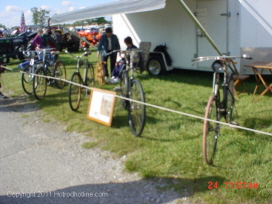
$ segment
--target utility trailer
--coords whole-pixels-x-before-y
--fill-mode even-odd
[[[152,43],[151,50],[156,46],[162,44],[166,44],[170,55],[173,61],[172,66],[167,66],[162,54],[150,52],[150,56],[159,54],[165,70],[178,69],[184,69],[204,71],[211,71],[211,61],[196,64],[192,64],[192,59],[199,56],[229,55],[236,56],[247,54],[254,58],[250,63],[259,61],[266,62],[270,62],[272,50],[272,14],[270,10],[272,6],[272,1],[268,0],[256,1],[258,0],[122,0],[78,10],[58,15],[52,16],[52,21],[56,24],[104,16],[112,15],[114,33],[119,37],[120,41],[128,36],[132,36],[135,45],[139,45],[143,41]],[[244,67],[249,61],[241,59],[236,59],[237,67],[240,73],[252,74],[252,70]],[[124,48],[124,44],[120,44]]]

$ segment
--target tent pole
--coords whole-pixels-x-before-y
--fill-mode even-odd
[[[222,56],[223,55],[219,50],[217,46],[208,33],[198,20],[187,5],[186,4],[184,1],[185,0],[178,0],[178,2],[180,2],[183,7],[188,14],[194,22],[205,36],[214,49],[216,50],[218,54]]]

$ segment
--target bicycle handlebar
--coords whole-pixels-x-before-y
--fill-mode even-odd
[[[252,59],[253,58],[248,55],[245,54],[240,57],[234,56],[223,56],[225,55],[221,56],[204,56],[198,57],[193,59],[192,62],[196,62],[197,63],[202,61],[215,60],[230,61],[236,58],[248,59]]]
[[[73,57],[78,59],[84,56],[89,56],[87,55],[91,54],[91,51],[85,51],[82,55],[78,56],[76,56],[71,53],[67,50],[65,50],[65,53],[71,55]]]
[[[27,51],[23,50],[22,53],[23,53],[25,57],[31,57],[31,54],[31,53],[35,54],[36,52],[37,54],[41,51]],[[34,55],[32,55],[32,56],[36,56]]]
[[[36,56],[33,54],[37,53],[36,54],[42,53],[40,52],[51,51],[50,54],[57,55],[55,54],[59,54],[59,51],[54,51],[53,52],[54,48],[45,48],[43,49],[37,50],[27,51],[23,50],[22,53],[23,53],[25,57],[31,57]],[[31,55],[32,52],[32,56]]]
[[[101,55],[103,56],[107,56],[117,52],[121,52],[119,53],[127,55],[133,52],[136,52],[141,53],[139,52],[144,53],[148,53],[148,52],[135,48],[131,49],[133,50],[113,50],[112,52],[106,53],[106,51],[104,50],[102,50]]]

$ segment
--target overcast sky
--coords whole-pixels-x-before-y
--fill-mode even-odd
[[[4,0],[0,0],[0,24],[2,24],[9,28],[13,26],[19,26],[22,13],[23,11],[25,16],[26,25],[33,25],[32,19],[32,15],[31,8],[36,7],[45,9],[50,11],[50,15],[54,15],[56,13],[60,13],[91,6],[101,4],[112,2],[118,0],[75,0],[71,1],[57,0]]]

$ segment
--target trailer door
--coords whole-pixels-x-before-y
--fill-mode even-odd
[[[198,19],[203,26],[216,44],[221,53],[229,55],[228,46],[228,19],[230,15],[228,8],[228,0],[197,0],[196,6],[196,10],[195,14]],[[198,28],[196,32],[197,44],[197,51],[196,56],[213,56],[218,54],[212,47],[205,37]],[[206,61],[208,62],[202,62],[198,64],[200,70],[211,70],[210,66],[211,66],[212,62]]]

